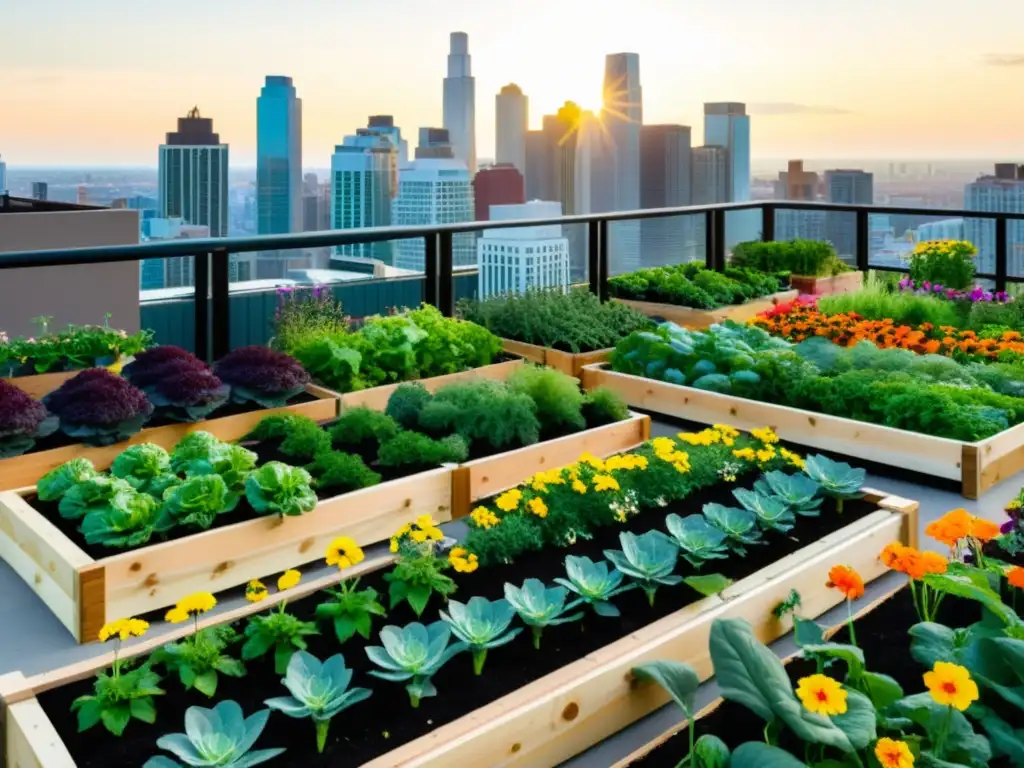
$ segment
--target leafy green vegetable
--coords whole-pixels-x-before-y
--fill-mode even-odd
[[[690,564],[699,569],[707,561],[713,559],[724,559],[728,557],[728,535],[721,529],[712,524],[702,515],[689,515],[683,518],[673,513],[666,517],[666,525],[676,544],[680,548],[682,555]]]
[[[60,500],[69,489],[96,475],[97,471],[91,461],[84,458],[75,458],[50,471],[39,480],[36,491],[40,501],[48,502]]]
[[[558,577],[554,581],[579,596],[580,600],[590,606],[597,615],[609,617],[616,617],[620,615],[620,611],[610,600],[616,596],[636,587],[636,585],[621,586],[624,574],[604,561],[594,563],[589,557],[568,555],[565,560],[567,578]]]
[[[386,467],[401,467],[432,468],[451,463],[459,463],[465,461],[469,454],[467,442],[461,435],[453,435],[437,440],[418,432],[403,431],[381,445],[378,457],[379,465]]]
[[[500,647],[510,642],[522,632],[521,628],[508,629],[517,611],[508,600],[502,599],[492,601],[480,596],[473,596],[466,605],[455,600],[450,600],[447,606],[448,610],[440,612],[441,619],[450,626],[453,634],[466,645],[472,655],[474,672],[478,676],[482,673],[488,650]]]
[[[730,547],[741,556],[746,554],[746,546],[761,543],[762,536],[758,526],[758,516],[746,509],[728,507],[715,503],[708,503],[703,506],[703,514],[711,524],[723,531],[728,537]]]
[[[256,512],[262,514],[276,514],[284,516],[297,516],[313,510],[317,502],[317,497],[311,487],[312,478],[308,472],[302,468],[289,466],[280,462],[268,462],[250,475],[246,481],[246,497],[249,503]]]
[[[619,537],[622,550],[605,550],[604,554],[617,570],[634,581],[646,594],[652,607],[658,585],[673,586],[682,582],[682,577],[674,573],[679,551],[673,540],[660,531],[652,530],[638,536],[629,532],[622,532]]]
[[[742,507],[756,515],[759,525],[766,530],[772,530],[784,533],[792,529],[795,525],[795,517],[788,504],[783,500],[777,497],[764,495],[759,492],[738,488],[733,490],[733,494]]]
[[[331,489],[339,494],[376,485],[381,482],[381,475],[368,467],[360,456],[336,451],[326,451],[317,455],[313,463],[307,466],[307,470],[315,480],[316,487],[322,489]]]
[[[860,489],[863,485],[866,475],[866,470],[859,468],[853,468],[848,464],[834,461],[820,455],[805,457],[804,473],[821,486],[822,492],[836,499],[838,511],[842,512],[842,502],[846,499],[852,499],[861,497]]]
[[[115,477],[125,480],[135,489],[161,499],[166,490],[181,481],[172,473],[170,456],[166,450],[155,444],[143,443],[130,446],[115,458],[111,467],[111,474]]]
[[[320,634],[315,623],[301,620],[284,610],[286,604],[282,603],[281,608],[264,615],[258,615],[250,617],[244,631],[246,640],[241,649],[242,660],[249,660],[260,658],[273,650],[276,674],[284,675],[294,652],[307,650],[306,636]]]
[[[421,427],[434,434],[459,433],[471,446],[478,443],[497,449],[507,449],[534,444],[540,439],[540,426],[534,401],[526,394],[512,392],[503,383],[487,379],[474,379],[443,386],[422,409],[419,420]]]
[[[249,768],[272,759],[286,750],[279,748],[251,751],[266,725],[271,710],[266,709],[246,718],[239,704],[231,699],[217,703],[211,710],[193,705],[185,713],[185,734],[171,734],[157,739],[157,746],[169,752],[189,766],[222,766],[226,768]],[[147,761],[143,768],[178,768],[179,764],[163,756],[157,756]]]
[[[92,508],[83,518],[79,529],[87,543],[116,548],[131,548],[140,546],[148,542],[154,531],[157,520],[158,504],[153,497],[139,492],[129,487],[116,492],[101,506]]]
[[[561,586],[547,587],[540,580],[531,578],[526,580],[521,588],[507,583],[503,586],[505,597],[525,624],[531,628],[534,648],[539,650],[542,632],[545,627],[578,621],[583,617],[583,612],[578,612],[565,615],[579,605],[581,601],[566,602],[570,591]]]
[[[369,670],[372,676],[395,682],[410,681],[406,686],[412,707],[417,708],[422,698],[436,695],[437,691],[431,680],[434,674],[455,655],[465,650],[466,644],[459,642],[448,645],[452,632],[444,621],[437,621],[425,626],[415,621],[403,627],[385,626],[380,633],[381,646],[369,646],[364,649],[371,662],[381,669]]]
[[[363,406],[347,408],[329,430],[332,444],[336,449],[347,449],[363,455],[369,445],[373,451],[381,444],[398,434],[399,424],[390,416],[370,408]]]
[[[212,474],[192,477],[169,490],[164,500],[156,526],[156,531],[165,532],[180,526],[193,526],[202,530],[210,529],[218,515],[233,511],[239,500],[239,495],[231,493],[221,475]]]
[[[766,473],[755,482],[754,489],[764,496],[774,496],[785,502],[796,515],[817,516],[820,512],[820,507],[823,501],[819,494],[821,486],[811,478],[803,474],[788,474],[777,470]]]

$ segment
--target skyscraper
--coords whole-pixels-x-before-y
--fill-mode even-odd
[[[526,174],[526,139],[528,128],[528,98],[516,84],[510,84],[503,87],[496,97],[496,162],[511,164],[522,174]]]
[[[48,199],[48,182],[32,182],[31,191],[32,189],[32,198],[38,200],[42,200],[44,201]]]
[[[825,170],[825,189],[828,202],[852,204],[865,204],[869,205],[873,203],[873,174],[860,170]],[[827,212],[825,224],[825,235],[841,257],[851,259],[855,257],[857,241],[855,215],[851,212],[834,212]]]
[[[399,172],[399,193],[394,202],[394,224],[401,227],[468,222],[473,221],[474,208],[471,178],[465,164],[458,160],[441,158],[420,158]],[[397,241],[395,267],[419,271],[424,270],[425,244],[423,237]],[[453,267],[468,266],[476,264],[476,254],[474,233],[453,234]]]
[[[691,153],[692,171],[692,182],[691,193],[693,205],[704,205],[728,202],[728,152],[725,148],[717,146],[702,146],[693,149]]]
[[[594,156],[592,174],[592,204],[594,212],[638,210],[640,206],[640,138],[643,119],[639,55],[635,53],[619,53],[606,55],[603,89],[603,107],[600,117],[606,141],[591,145]],[[609,256],[613,273],[627,272],[640,267],[640,221],[615,222],[609,226]]]
[[[445,128],[421,127],[418,134],[419,140],[418,145],[415,150],[415,159],[456,159],[454,146],[451,141],[449,131]]]
[[[182,219],[186,224],[208,227],[210,237],[223,237],[228,235],[228,182],[229,148],[213,130],[213,119],[201,117],[198,107],[193,107],[186,116],[177,120],[177,131],[167,133],[165,143],[159,146],[158,185],[160,217]],[[183,275],[181,285],[195,284],[190,257],[169,265],[167,269]],[[232,280],[247,280],[253,277],[248,268],[249,264],[232,255],[230,274]]]
[[[670,125],[644,125],[641,132],[640,207],[646,209],[686,206],[691,204],[691,130],[689,126]],[[695,250],[696,217],[685,216],[641,220],[642,265],[646,267],[667,265],[692,260],[697,257]]]
[[[996,165],[996,175],[985,175],[965,186],[964,209],[972,211],[991,212],[1024,213],[1024,167],[1006,163]],[[977,271],[987,273],[995,273],[995,226],[992,220],[964,219],[964,239],[974,244],[978,250]],[[1011,220],[1007,222],[1007,274],[1013,276],[1024,276],[1024,222]]]
[[[526,168],[524,172],[526,200],[554,200],[554,191],[553,172],[550,159],[551,151],[548,137],[544,130],[532,130],[527,132],[526,139]]]
[[[331,205],[333,229],[351,229],[392,225],[392,201],[397,193],[398,138],[386,126],[382,132],[372,128],[358,129],[354,136],[345,136],[343,144],[335,147],[331,168]],[[390,241],[373,243],[344,245],[336,247],[332,260],[341,261],[362,261],[375,260],[388,265],[394,265],[394,243]]]
[[[473,179],[475,220],[484,221],[490,220],[490,208],[494,205],[512,205],[525,203],[524,179],[518,169],[510,164],[502,163],[497,165],[481,168]]]
[[[301,101],[290,77],[269,75],[257,100],[257,228],[259,234],[282,234],[302,231],[302,138]],[[283,253],[261,253],[257,261],[259,277],[272,278],[285,276],[287,269],[287,256]]]
[[[406,165],[409,161],[407,140],[403,138],[399,127],[395,126],[393,116],[389,115],[371,115],[368,120],[368,128],[378,134],[391,136],[397,148],[397,152],[398,168]],[[397,190],[397,176],[394,183]]]
[[[471,57],[468,50],[468,35],[463,32],[452,32],[450,38],[450,51],[447,62],[447,76],[444,80],[443,89],[443,125],[448,130],[456,158],[465,164],[471,177],[477,171],[475,135],[475,81],[471,69]]]
[[[729,102],[725,103],[705,103],[704,108],[704,146],[716,146],[725,148],[728,152],[726,193],[728,202],[742,202],[750,200],[751,160],[750,118],[745,114],[745,104]]]

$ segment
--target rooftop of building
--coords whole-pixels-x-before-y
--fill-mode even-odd
[[[47,201],[30,198],[21,198],[3,194],[0,198],[0,213],[29,213],[103,210],[102,206],[85,205],[56,201]]]

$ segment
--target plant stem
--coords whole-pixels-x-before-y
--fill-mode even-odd
[[[655,601],[656,588],[648,588],[644,590],[647,596],[650,607],[653,609]]]
[[[947,705],[947,712],[941,729],[934,745],[935,755],[938,759],[942,759],[944,752],[944,747],[946,739],[952,719],[953,708],[952,705]]]
[[[919,602],[917,590],[914,583],[914,579],[910,578],[908,582],[910,589],[915,610],[920,621],[926,621],[922,608]],[[923,583],[921,588],[924,588]]]
[[[848,598],[847,600],[848,612],[848,625],[851,644],[857,646],[856,634],[855,633],[854,620],[852,610],[852,600]]]
[[[487,655],[487,648],[472,652],[472,656],[474,673],[477,676],[481,675]]]
[[[330,721],[329,719],[322,720],[314,720],[316,731],[317,745],[318,753],[321,754],[324,752]]]
[[[409,696],[411,705],[414,709],[419,707],[420,701],[420,697],[415,695],[410,692]]]
[[[844,504],[844,500],[841,496],[836,499],[836,510],[837,514],[842,514]]]
[[[543,628],[539,626],[531,626],[531,630],[533,641],[533,647],[537,650],[539,650],[541,646],[541,640],[542,632]]]

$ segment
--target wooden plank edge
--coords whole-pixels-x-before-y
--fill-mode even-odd
[[[35,698],[5,707],[3,728],[4,742],[2,755],[6,758],[5,764],[13,768],[76,768],[76,764],[59,735],[55,727],[37,700]]]
[[[451,515],[453,521],[470,515],[472,503],[471,482],[471,470],[465,466],[457,466],[452,469],[451,480]]]

